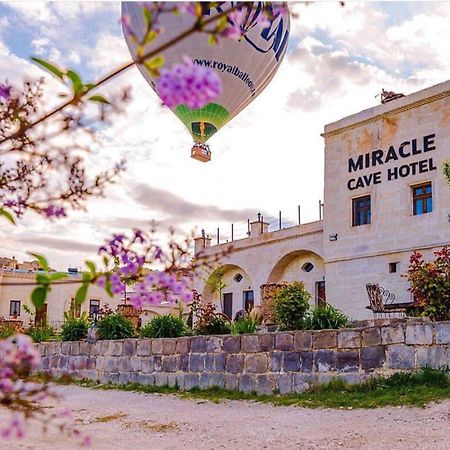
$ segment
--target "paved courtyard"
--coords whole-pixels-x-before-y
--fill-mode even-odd
[[[306,409],[295,407],[279,407],[254,402],[228,401],[218,404],[200,400],[184,400],[172,395],[147,394],[118,391],[101,391],[72,386],[60,386],[55,388],[65,399],[64,403],[72,408],[83,432],[91,435],[93,439],[92,448],[97,450],[144,449],[275,449],[334,449],[338,448],[361,449],[448,449],[450,432],[450,400],[423,409],[403,407],[396,407],[370,410],[350,410]],[[34,427],[25,441],[10,443],[0,442],[0,449],[68,449],[77,448],[76,443],[53,431],[43,438],[39,427]],[[0,410],[0,422],[6,414]]]

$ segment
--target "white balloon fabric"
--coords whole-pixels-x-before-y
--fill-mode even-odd
[[[241,111],[262,92],[274,76],[286,52],[290,28],[290,18],[287,6],[276,13],[269,26],[264,28],[255,18],[266,8],[273,8],[271,2],[253,2],[250,6],[246,3],[249,15],[245,25],[246,32],[240,41],[224,38],[219,38],[219,44],[212,45],[208,44],[208,35],[204,33],[194,33],[162,53],[165,60],[164,67],[170,68],[174,65],[183,62],[183,57],[188,56],[196,64],[213,69],[220,76],[223,88],[220,96],[213,102],[199,109],[191,109],[184,105],[178,105],[172,109],[186,127],[195,141],[203,143]],[[180,12],[179,16],[169,13],[160,15],[159,23],[164,32],[144,50],[146,52],[172,39],[192,26],[197,18],[187,12]],[[151,2],[122,2],[122,16],[126,17],[133,32],[139,39],[145,34],[146,25],[143,9]],[[222,13],[238,2],[218,2],[214,8],[204,9],[203,14],[207,17]],[[143,64],[137,65],[145,79],[156,92],[157,77],[151,74]],[[133,59],[137,58],[137,44],[124,32],[126,41]]]

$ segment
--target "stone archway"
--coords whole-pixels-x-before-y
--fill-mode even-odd
[[[272,269],[266,283],[274,283],[299,281],[304,282],[306,288],[312,297],[311,303],[316,304],[325,299],[324,286],[325,288],[325,265],[322,257],[316,253],[308,250],[297,250],[288,253],[278,260]]]
[[[233,319],[236,312],[244,308],[245,302],[254,301],[254,291],[255,287],[252,282],[247,272],[240,266],[233,264],[225,264],[215,269],[206,279],[202,294],[202,298],[203,302],[212,302],[216,305],[218,310],[227,314]],[[215,289],[211,282],[218,270],[223,273],[221,280],[226,284],[221,293],[223,298],[219,298],[219,292]]]

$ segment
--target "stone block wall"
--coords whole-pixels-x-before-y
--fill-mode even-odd
[[[247,392],[255,391],[262,394],[301,392],[316,382],[327,382],[336,376],[350,382],[360,382],[373,375],[389,374],[398,370],[410,370],[426,366],[437,367],[450,365],[450,322],[435,323],[411,320],[398,319],[394,320],[376,320],[358,328],[335,330],[282,332],[235,336],[200,336],[171,339],[131,339],[111,341],[99,341],[93,345],[86,342],[54,342],[38,344],[42,357],[42,371],[58,377],[66,374],[76,377],[121,384],[135,382],[147,385],[172,386],[178,385],[180,389],[188,390],[194,387],[206,388],[214,386]]]

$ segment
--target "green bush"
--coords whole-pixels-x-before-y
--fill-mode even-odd
[[[141,337],[156,338],[171,338],[180,337],[185,335],[186,329],[186,325],[182,319],[171,314],[167,314],[165,315],[155,316],[141,329],[140,333]]]
[[[86,338],[90,324],[88,316],[86,312],[82,313],[79,318],[75,317],[72,312],[69,311],[64,313],[65,322],[63,324],[61,330],[61,339],[64,341],[75,341]]]
[[[231,325],[231,334],[235,335],[244,334],[250,334],[255,333],[256,330],[259,323],[253,320],[248,317],[244,316],[234,321]]]
[[[230,334],[231,330],[229,321],[221,315],[214,315],[210,317],[209,316],[208,321],[199,322],[195,328],[196,334],[207,335],[217,335]]]
[[[295,282],[282,288],[274,298],[273,300],[273,304],[276,321],[281,330],[295,330],[303,328],[303,323],[305,315],[309,308],[309,304],[308,302],[312,295],[305,289],[303,282]]]
[[[28,328],[24,333],[31,337],[35,342],[45,342],[50,340],[56,336],[56,330],[50,325],[44,322],[44,323],[37,325],[33,325]]]
[[[5,339],[15,334],[16,334],[15,328],[13,326],[9,325],[0,325],[0,339]]]
[[[100,339],[120,339],[129,338],[135,336],[135,331],[132,322],[128,319],[122,315],[118,313],[114,313],[106,316],[102,318],[98,321],[98,332]]]
[[[325,306],[316,308],[306,313],[304,320],[304,328],[310,330],[335,329],[349,327],[350,323],[348,317],[339,310],[330,305]]]

